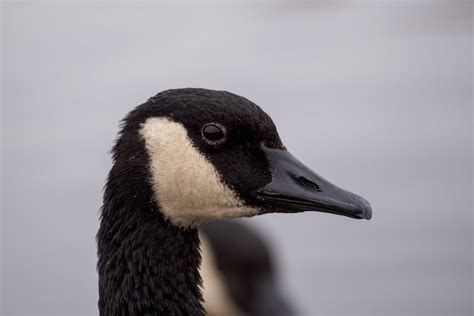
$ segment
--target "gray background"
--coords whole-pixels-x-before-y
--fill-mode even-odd
[[[271,114],[288,149],[331,181],[367,197],[374,207],[374,219],[369,222],[322,214],[267,215],[247,220],[271,240],[279,260],[281,283],[287,294],[303,315],[468,315],[473,312],[472,262],[472,3],[468,1],[423,2],[393,1],[332,1],[307,3],[292,1],[280,3],[238,4],[174,4],[87,2],[73,4],[47,3],[2,3],[2,289],[4,314],[96,315],[97,288],[95,242],[102,187],[110,165],[109,151],[118,128],[118,122],[130,109],[161,90],[174,87],[203,87],[229,90],[252,99]]]

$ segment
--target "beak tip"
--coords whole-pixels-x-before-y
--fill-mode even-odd
[[[360,203],[362,211],[362,218],[368,220],[370,220],[372,217],[372,208],[370,204],[366,199],[362,198],[360,198]]]

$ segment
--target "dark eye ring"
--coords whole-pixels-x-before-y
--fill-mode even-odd
[[[227,132],[226,128],[222,125],[218,123],[208,123],[202,128],[201,133],[204,140],[209,144],[214,145],[218,145],[222,144],[226,141],[227,137]]]

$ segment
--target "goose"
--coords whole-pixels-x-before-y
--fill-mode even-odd
[[[237,315],[264,316],[268,315],[277,316],[290,316],[295,314],[294,309],[279,284],[276,273],[276,261],[273,255],[271,244],[266,239],[262,237],[257,229],[241,221],[226,220],[228,221],[215,221],[199,225],[199,235],[201,242],[202,260],[200,273],[203,279],[203,286],[204,306],[208,315]]]
[[[209,221],[260,215],[268,213],[295,213],[307,211],[316,211],[341,215],[357,219],[370,219],[372,214],[371,206],[364,198],[336,186],[323,178],[295,158],[284,146],[270,117],[259,106],[245,98],[229,92],[195,88],[182,88],[160,92],[132,110],[124,119],[112,151],[112,166],[106,181],[97,236],[99,302],[98,307],[101,315],[204,315],[199,268],[201,260],[198,225]]]

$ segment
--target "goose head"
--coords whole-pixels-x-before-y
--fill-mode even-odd
[[[124,120],[122,131],[114,149],[116,165],[121,165],[119,170],[133,174],[133,170],[146,170],[145,177],[151,193],[153,202],[168,220],[179,227],[191,227],[210,220],[252,216],[268,213],[293,213],[307,211],[325,212],[360,219],[371,219],[371,207],[364,198],[340,188],[326,180],[294,157],[283,144],[272,120],[259,106],[243,97],[224,91],[188,88],[168,90],[158,94],[133,110]],[[141,181],[136,175],[127,179],[133,189],[133,183]]]

